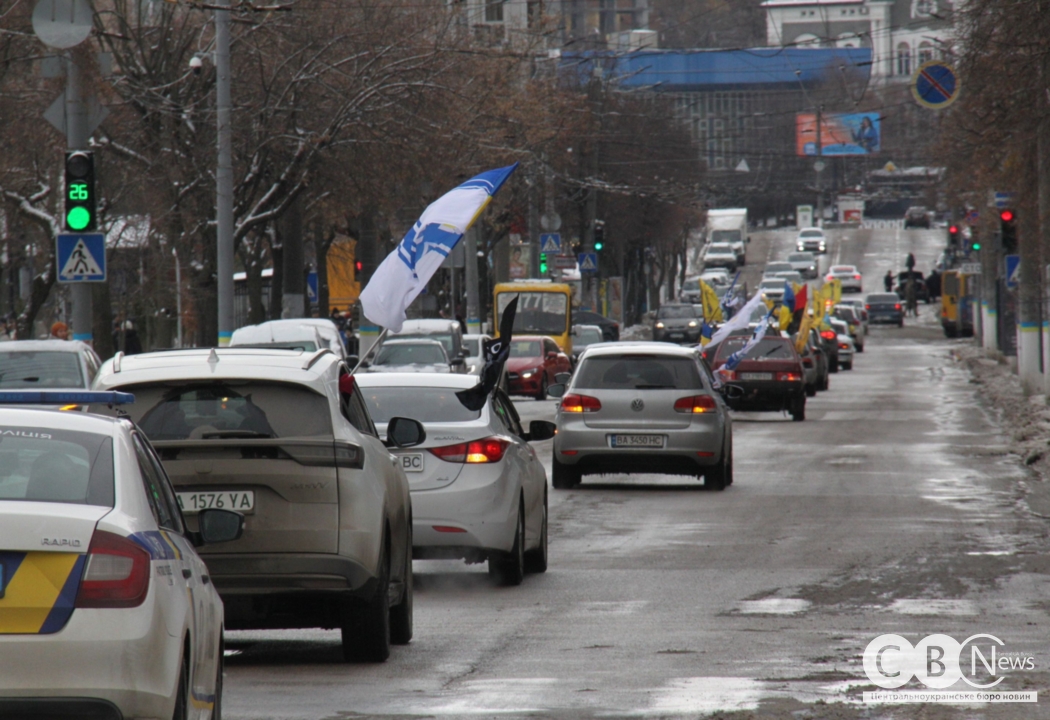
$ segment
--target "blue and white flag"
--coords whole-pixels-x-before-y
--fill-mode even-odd
[[[763,297],[761,291],[756,291],[752,298],[730,319],[721,326],[713,335],[709,344],[718,344],[736,330],[747,328],[750,322],[750,318],[753,311],[757,308],[763,305]]]
[[[773,314],[771,309],[765,319],[758,326],[752,336],[741,349],[731,354],[726,360],[723,367],[728,370],[735,370],[746,356],[764,337],[770,326],[769,321]]]
[[[471,226],[506,180],[517,167],[516,163],[511,166],[488,171],[476,176],[448,192],[430,204],[399,244],[381,263],[360,296],[363,313],[371,321],[394,332],[400,331],[406,318],[406,309],[420,293],[463,235]]]

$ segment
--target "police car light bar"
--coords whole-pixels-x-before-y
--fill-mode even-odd
[[[128,404],[135,402],[134,395],[130,393],[110,391],[78,391],[52,390],[36,391],[0,391],[0,405],[66,405],[109,404],[113,405]]]

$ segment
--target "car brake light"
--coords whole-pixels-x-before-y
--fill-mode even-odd
[[[899,311],[900,309],[901,311],[902,307],[900,303],[896,303],[898,304],[895,304],[895,309]]]
[[[674,404],[674,411],[681,413],[703,413],[713,411],[717,408],[716,403],[713,397],[706,395],[697,395],[678,399]]]
[[[865,307],[866,310],[870,310],[871,308],[870,304],[866,304]]]
[[[431,453],[447,462],[475,464],[499,462],[504,456],[506,449],[509,445],[509,441],[501,438],[492,437],[465,443],[439,447],[429,448]]]
[[[835,339],[837,336],[834,331],[823,331],[820,333],[822,338],[830,340]]]
[[[855,274],[853,279],[860,280],[862,279],[862,276],[859,274]]]
[[[728,370],[723,367],[717,371],[722,378],[726,380],[733,381],[738,379],[738,375],[737,371],[733,370]]]
[[[793,372],[778,372],[775,376],[775,380],[782,382],[796,382],[802,380],[801,374]]]
[[[570,394],[564,397],[561,404],[561,409],[566,412],[578,413],[599,411],[602,407],[600,401],[596,398],[584,395]]]
[[[844,343],[840,343],[839,345],[840,349],[849,349],[849,348],[848,344]]]
[[[150,555],[141,545],[125,537],[98,529],[92,536],[83,573],[75,603],[75,608],[121,608],[136,607],[142,604],[148,592],[150,576]]]

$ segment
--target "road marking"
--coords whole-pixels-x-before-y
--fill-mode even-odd
[[[614,615],[619,616],[633,614],[643,609],[649,602],[641,599],[637,601],[597,601],[580,603],[573,611],[573,615]]]
[[[967,616],[979,615],[979,611],[975,603],[969,600],[957,599],[908,599],[903,598],[895,600],[886,610],[906,615]]]
[[[738,613],[742,614],[763,615],[789,615],[804,612],[810,607],[811,603],[807,600],[795,598],[768,598],[760,600],[741,602],[738,607]]]
[[[736,677],[689,677],[672,679],[664,687],[657,689],[652,708],[656,713],[707,713],[719,711],[744,710],[755,709],[765,693],[765,684],[752,678]]]

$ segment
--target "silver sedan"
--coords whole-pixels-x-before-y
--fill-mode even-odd
[[[695,349],[651,342],[591,345],[568,384],[551,386],[549,393],[562,399],[556,415],[558,430],[554,445],[552,486],[563,490],[579,484],[583,474],[660,473],[704,477],[705,485],[717,491],[732,483],[732,427],[727,407]]]
[[[479,379],[474,375],[411,373],[358,374],[355,379],[374,422],[381,424],[408,411],[425,426],[426,440],[410,450],[391,449],[409,479],[413,520],[413,556],[418,559],[461,558],[472,564],[487,561],[489,573],[504,585],[519,585],[525,573],[547,570],[547,476],[528,441],[550,439],[554,433],[554,424],[536,419],[525,431],[511,400],[500,389],[478,410],[470,410],[459,401],[455,393],[472,387]]]

